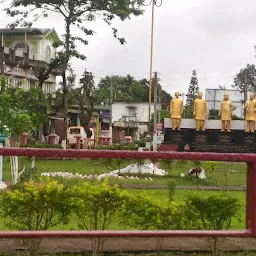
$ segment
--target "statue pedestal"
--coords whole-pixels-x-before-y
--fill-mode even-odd
[[[164,144],[168,144],[177,145],[177,151],[196,152],[207,152],[230,153],[256,153],[256,133],[245,133],[244,130],[236,130],[229,132],[222,132],[219,130],[214,130],[214,129],[203,131],[195,131],[195,129],[183,129],[180,131],[174,131],[170,128],[165,128]]]

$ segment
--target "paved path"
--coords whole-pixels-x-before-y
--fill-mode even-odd
[[[103,250],[107,252],[129,252],[140,251],[144,252],[155,251],[157,247],[157,242],[156,238],[110,238],[106,240],[104,245]],[[44,239],[42,242],[40,251],[45,253],[68,252],[87,252],[91,250],[91,240],[84,238],[61,238],[63,239],[57,238],[59,239]],[[209,247],[208,240],[204,238],[186,238],[164,238],[163,243],[163,250],[186,251],[208,251]],[[237,251],[240,250],[256,250],[256,240],[251,238],[229,238],[224,241],[223,250]],[[23,249],[23,246],[19,245],[17,241],[8,239],[0,239],[0,255],[14,254],[16,249]]]

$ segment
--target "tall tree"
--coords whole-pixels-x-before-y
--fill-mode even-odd
[[[188,89],[188,92],[186,96],[187,97],[186,100],[186,105],[188,106],[193,104],[199,90],[197,74],[196,70],[193,70],[192,73],[192,75]]]
[[[80,80],[80,87],[75,89],[75,93],[77,100],[80,112],[80,120],[81,124],[85,129],[86,132],[89,138],[91,136],[90,127],[90,122],[92,115],[94,106],[96,99],[96,92],[94,83],[94,79],[92,73],[85,71],[83,75],[83,76]]]
[[[46,98],[43,93],[41,89],[33,89],[29,91],[25,91],[19,88],[9,88],[7,85],[7,81],[4,76],[0,76],[1,85],[0,94],[0,132],[6,135],[10,140],[11,146],[18,147],[20,143],[21,136],[23,132],[29,132],[33,131],[37,129],[40,124],[41,126],[47,117],[46,110],[48,107],[48,103]],[[19,171],[19,158],[16,156],[11,156],[10,159],[11,164],[12,180],[14,184],[18,182],[21,175],[25,172],[26,167]]]
[[[110,89],[110,85],[112,82],[113,90],[113,101],[138,102],[148,102],[149,88],[149,81],[146,79],[136,80],[130,74],[126,76],[107,76],[101,79],[98,85],[98,94],[97,92],[98,97],[97,99],[98,103],[102,103],[106,105],[110,104],[109,103]],[[158,88],[160,94],[160,98],[159,102],[163,104],[169,104],[171,97],[166,91],[162,89],[161,85],[159,83]],[[153,99],[153,92],[152,94],[152,101]]]
[[[239,73],[235,76],[234,81],[234,85],[233,83],[232,87],[236,88],[242,92],[244,93],[244,102],[246,102],[247,98],[247,91],[256,91],[256,70],[255,65],[253,65],[247,64],[247,66],[239,71]]]
[[[192,75],[188,89],[188,93],[186,95],[186,101],[184,114],[186,118],[192,118],[193,116],[193,107],[194,101],[196,98],[199,91],[198,81],[197,74],[196,70],[193,70],[192,73]]]
[[[111,25],[114,37],[118,39],[122,45],[125,43],[125,39],[118,37],[116,28],[112,27],[112,22],[115,18],[119,18],[123,21],[129,18],[133,15],[137,16],[143,14],[141,7],[145,0],[60,0],[56,1],[40,0],[11,0],[11,8],[6,8],[6,13],[10,16],[16,18],[16,21],[10,26],[15,27],[19,25],[27,26],[31,27],[33,23],[26,20],[34,14],[34,20],[37,20],[41,17],[47,17],[49,12],[56,13],[62,16],[64,21],[65,33],[63,37],[63,50],[61,54],[63,60],[62,83],[64,110],[64,126],[65,134],[67,134],[68,122],[68,93],[66,72],[68,68],[68,64],[71,58],[74,57],[85,59],[85,56],[81,54],[77,51],[76,43],[80,42],[87,46],[88,42],[83,36],[74,36],[72,33],[72,28],[78,28],[87,36],[93,35],[94,31],[83,26],[83,24],[94,21],[98,18],[106,22],[110,27]]]

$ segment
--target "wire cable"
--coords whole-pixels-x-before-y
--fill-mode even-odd
[[[154,5],[157,7],[161,7],[162,5],[162,0],[160,0],[160,4],[158,6],[157,1],[158,0],[152,0],[154,1]]]
[[[152,0],[150,0],[150,3],[148,4],[143,4],[143,6],[150,6],[152,4]]]

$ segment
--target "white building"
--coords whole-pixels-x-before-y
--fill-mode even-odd
[[[243,117],[243,106],[244,94],[237,90],[233,90],[225,89],[227,90],[221,89],[206,89],[205,98],[207,102],[208,108],[208,110],[212,109],[216,109],[219,110],[220,108],[221,101],[223,100],[224,94],[226,91],[229,95],[229,97],[231,101],[232,101],[235,108],[234,113],[236,115],[241,118]],[[251,92],[248,92],[248,99],[249,97],[249,93]]]
[[[38,82],[37,76],[38,74],[38,70],[47,70],[50,62],[55,58],[56,50],[53,45],[61,41],[54,29],[20,28],[15,29],[0,29],[1,43],[2,47],[0,47],[0,56],[3,61],[3,66],[1,66],[1,72],[6,76],[8,83],[11,87],[19,87],[28,90],[33,86],[37,86]],[[43,90],[48,93],[52,93],[56,91],[56,76],[60,75],[60,70],[54,69],[44,83],[42,87]]]
[[[143,134],[148,131],[148,121],[149,107],[149,103],[147,102],[138,102],[134,103],[124,102],[115,102],[112,106],[112,116],[113,126],[115,127],[132,128],[136,128],[139,134]],[[154,105],[152,102],[150,109],[150,113],[153,114],[154,112]],[[160,105],[158,105],[158,109],[160,109]]]

